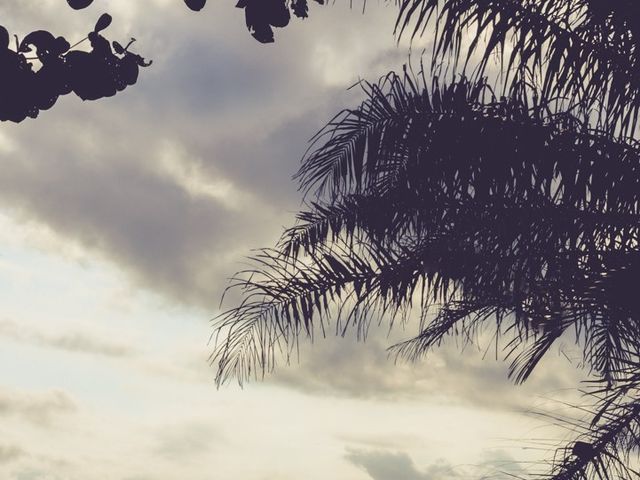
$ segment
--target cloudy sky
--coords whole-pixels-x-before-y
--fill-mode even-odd
[[[545,453],[540,451],[561,434],[535,412],[565,412],[564,404],[583,375],[564,355],[553,355],[529,384],[516,388],[506,380],[506,364],[471,347],[462,355],[452,343],[417,365],[395,365],[386,357],[387,331],[374,332],[365,344],[333,338],[302,348],[300,363],[279,369],[262,383],[216,389],[208,363],[210,319],[216,315],[227,278],[240,268],[252,248],[272,245],[301,202],[291,178],[312,134],[342,107],[357,103],[361,93],[348,87],[360,78],[374,79],[407,61],[408,45],[393,40],[394,2],[368,2],[365,14],[343,2],[327,7],[313,6],[311,17],[276,32],[276,44],[260,45],[246,32],[242,12],[231,2],[215,1],[198,15],[186,9],[180,0],[96,0],[94,6],[78,13],[67,8],[62,0],[7,0],[0,3],[0,17],[10,32],[20,35],[45,27],[72,40],[82,38],[105,9],[115,17],[107,35],[122,42],[135,35],[136,50],[155,62],[143,72],[137,85],[113,98],[89,103],[68,95],[34,121],[0,126],[0,477],[15,480],[195,480],[235,478],[245,480],[435,480],[487,475],[499,479],[501,469],[517,474]]]

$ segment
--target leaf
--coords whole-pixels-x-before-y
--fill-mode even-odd
[[[125,53],[125,49],[124,48],[119,42],[115,41],[112,42],[112,43],[114,51],[119,54],[122,55]]]
[[[67,2],[71,8],[76,9],[76,10],[83,9],[87,7],[93,3],[93,0],[67,0]]]
[[[184,0],[185,3],[188,7],[189,8],[194,11],[199,11],[203,9],[204,8],[206,4],[206,0]]]
[[[112,16],[107,13],[105,13],[101,15],[96,23],[94,28],[94,32],[97,33],[106,29],[112,22]]]

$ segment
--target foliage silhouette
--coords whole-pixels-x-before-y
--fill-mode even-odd
[[[0,26],[0,69],[5,77],[4,83],[5,89],[0,94],[0,121],[20,122],[28,118],[36,118],[41,110],[47,110],[55,104],[59,96],[74,93],[84,100],[94,100],[115,95],[119,91],[136,83],[140,67],[148,67],[151,63],[128,50],[133,40],[125,47],[113,41],[113,48],[99,32],[105,29],[111,21],[111,17],[104,13],[98,22],[108,20],[105,25],[98,25],[85,39],[91,41],[92,51],[71,50],[72,46],[65,38],[56,36],[42,29],[31,33],[20,42],[16,39],[15,51],[11,47],[9,34],[5,27]],[[274,42],[273,27],[279,28],[287,26],[292,14],[300,19],[308,16],[308,0],[239,0],[237,7],[244,10],[247,27],[253,37],[263,43]],[[93,4],[93,0],[67,0],[67,4],[74,10],[82,10]],[[197,12],[206,7],[206,0],[184,0],[186,7]],[[24,54],[32,51],[31,46],[37,49],[36,57],[28,57]],[[322,5],[325,0],[313,0]]]
[[[558,339],[572,332],[594,377],[592,423],[581,426],[575,440],[559,451],[544,479],[637,478],[629,457],[640,448],[640,291],[640,146],[637,135],[640,22],[634,2],[608,3],[596,0],[401,0],[396,30],[399,35],[418,36],[436,32],[430,71],[391,73],[376,83],[361,82],[366,98],[360,106],[340,112],[314,138],[297,176],[306,206],[276,248],[259,251],[253,258],[255,267],[236,275],[230,287],[243,295],[239,305],[221,314],[215,322],[215,347],[211,357],[219,385],[234,377],[241,382],[273,370],[280,352],[288,359],[300,340],[334,328],[340,335],[352,328],[364,335],[372,322],[402,323],[414,311],[421,317],[418,335],[390,349],[398,357],[417,359],[436,347],[450,334],[472,341],[481,329],[490,328],[510,363],[510,376],[523,383]]]
[[[274,36],[273,27],[279,28],[286,27],[289,23],[292,14],[299,18],[306,18],[308,14],[308,0],[238,0],[236,7],[244,9],[246,25],[252,36],[261,43],[269,43],[274,42]],[[206,6],[207,0],[183,0],[187,7],[194,11],[200,11]],[[94,0],[66,0],[73,9],[83,9],[92,4]],[[313,0],[317,3],[324,4],[324,0]]]
[[[68,5],[72,8],[78,10],[86,8],[92,4],[94,0],[67,0]],[[195,11],[200,11],[206,4],[206,0],[183,0],[187,7]]]
[[[69,42],[63,37],[57,37],[47,31],[39,30],[29,33],[19,43],[16,37],[15,50],[11,49],[9,32],[0,25],[0,70],[3,74],[3,89],[0,95],[0,121],[21,122],[28,117],[33,118],[37,117],[40,111],[49,109],[55,104],[59,96],[74,93],[84,100],[93,100],[114,95],[137,82],[139,67],[145,67],[151,64],[138,55],[128,50],[134,39],[124,48],[117,42],[113,42],[113,50],[108,40],[100,34],[112,23],[111,15],[103,14],[99,18],[94,28],[87,37],[92,47],[91,51],[73,50]],[[35,56],[27,57],[29,53],[33,54],[35,47]]]
[[[308,15],[308,4],[307,0],[291,0],[290,2],[286,0],[239,0],[236,6],[245,10],[245,18],[247,27],[254,38],[262,43],[269,43],[274,41],[273,27],[283,28],[289,24],[292,12],[297,18],[306,18]],[[313,0],[320,4],[324,4],[324,0]]]

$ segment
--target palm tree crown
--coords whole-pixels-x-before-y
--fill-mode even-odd
[[[627,478],[635,474],[627,460],[640,439],[640,377],[636,372],[640,355],[638,279],[640,275],[640,147],[635,135],[640,85],[636,62],[640,23],[633,2],[593,0],[402,0],[397,25],[398,34],[422,35],[432,30],[436,33],[431,71],[391,73],[376,83],[361,83],[366,97],[360,106],[339,113],[315,137],[297,175],[307,205],[276,248],[263,250],[255,257],[255,268],[237,275],[231,287],[242,289],[243,301],[217,318],[218,339],[212,357],[220,384],[235,375],[240,381],[273,369],[278,351],[290,352],[301,337],[312,336],[333,324],[340,334],[350,328],[365,332],[371,321],[403,321],[412,310],[421,315],[418,335],[391,348],[396,355],[412,359],[422,356],[451,334],[472,338],[477,329],[490,325],[510,362],[510,372],[515,381],[524,382],[557,339],[572,329],[588,365],[597,379],[593,420],[552,466],[551,478]],[[499,75],[491,73],[497,52]]]

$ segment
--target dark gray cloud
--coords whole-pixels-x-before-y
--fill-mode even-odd
[[[242,213],[230,211],[216,199],[193,195],[170,178],[154,171],[152,166],[160,163],[155,153],[141,145],[115,145],[104,149],[94,145],[110,145],[109,133],[99,129],[91,133],[78,126],[69,125],[57,142],[55,138],[40,141],[26,152],[13,155],[21,160],[8,163],[0,175],[0,184],[6,187],[0,197],[22,217],[45,223],[59,234],[79,242],[94,251],[115,261],[131,274],[134,280],[175,295],[186,302],[216,295],[210,284],[218,274],[226,252],[242,242]],[[87,144],[81,145],[65,138],[75,130]],[[258,218],[254,226],[265,223]],[[57,128],[52,125],[53,137]],[[147,160],[148,166],[138,163]]]
[[[131,346],[111,341],[84,333],[77,332],[67,333],[60,335],[46,335],[34,330],[31,330],[17,323],[9,321],[0,321],[0,336],[17,341],[39,346],[54,348],[76,353],[81,353],[99,355],[118,358],[123,357],[128,357],[136,354],[136,352]]]

